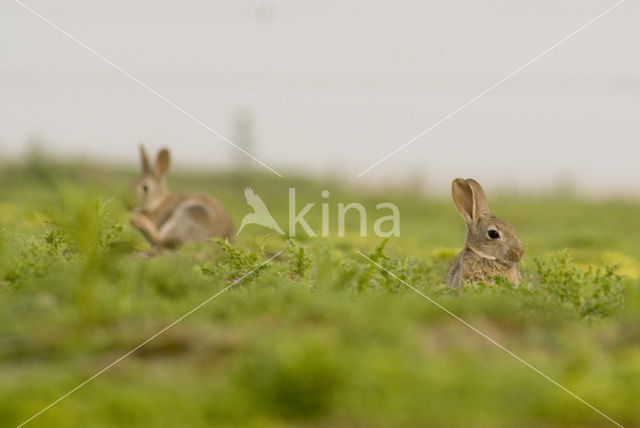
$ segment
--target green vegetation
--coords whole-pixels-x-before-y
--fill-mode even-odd
[[[640,426],[640,203],[625,200],[589,201],[570,194],[543,196],[488,195],[494,212],[515,225],[526,249],[522,283],[518,288],[499,279],[495,285],[470,284],[460,293],[442,285],[449,264],[464,241],[464,224],[447,198],[415,196],[415,190],[383,189],[375,192],[296,177],[283,180],[259,173],[204,175],[173,173],[169,185],[174,190],[201,190],[216,195],[229,209],[237,225],[247,212],[242,191],[249,185],[260,195],[282,226],[288,223],[288,187],[297,187],[298,206],[316,202],[307,219],[315,230],[321,230],[321,190],[330,190],[333,216],[337,202],[362,202],[373,215],[376,203],[392,201],[401,209],[401,237],[395,238],[360,237],[356,212],[347,225],[347,237],[339,238],[335,221],[329,238],[285,237],[257,226],[248,226],[232,246],[223,241],[187,245],[178,251],[147,257],[147,243],[129,226],[121,198],[135,172],[81,165],[58,165],[34,156],[27,164],[0,166],[0,426],[16,426],[276,253],[282,254],[32,421],[32,426],[328,426],[386,427],[391,426],[610,426],[610,422],[358,255],[361,251],[623,425]]]

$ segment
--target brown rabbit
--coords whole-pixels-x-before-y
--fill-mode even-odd
[[[137,204],[130,217],[131,224],[141,231],[154,248],[175,248],[188,241],[201,241],[211,237],[231,240],[234,235],[234,229],[230,216],[218,200],[210,196],[200,193],[193,193],[173,194],[168,191],[166,184],[166,178],[170,161],[170,154],[167,149],[163,149],[158,153],[154,169],[152,169],[144,147],[140,146],[142,174],[134,183],[137,195]]]
[[[455,205],[467,224],[467,234],[465,247],[452,264],[448,272],[447,285],[451,287],[460,287],[462,279],[473,282],[484,281],[492,283],[491,276],[504,276],[512,283],[517,285],[519,281],[519,271],[517,265],[523,255],[523,247],[512,226],[490,214],[484,190],[476,180],[456,178],[452,184],[452,194]]]

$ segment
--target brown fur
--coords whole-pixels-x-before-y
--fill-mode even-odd
[[[164,149],[159,152],[153,171],[144,149],[141,145],[140,151],[142,170],[142,176],[135,180],[134,186],[138,196],[137,205],[133,211],[130,220],[133,226],[140,230],[154,248],[175,248],[188,241],[200,241],[213,237],[224,239],[231,241],[234,235],[234,229],[230,216],[218,200],[208,195],[200,193],[171,194],[166,187],[166,176],[168,171],[170,158],[169,151]]]
[[[513,284],[519,284],[519,272],[517,264],[521,259],[523,254],[523,249],[520,241],[511,225],[490,214],[484,191],[478,182],[472,179],[465,180],[458,178],[452,182],[452,194],[455,205],[467,224],[467,235],[465,247],[452,264],[449,270],[447,278],[447,285],[451,287],[460,287],[462,280],[473,282],[485,281],[492,283],[492,276],[504,276]],[[489,231],[496,231],[499,235],[498,239],[489,237]]]

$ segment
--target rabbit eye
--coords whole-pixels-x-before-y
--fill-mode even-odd
[[[148,184],[147,186],[146,184],[142,186],[143,191],[144,193],[148,193],[149,189]]]
[[[499,232],[495,230],[489,230],[488,234],[489,238],[494,239],[498,239],[500,236]]]

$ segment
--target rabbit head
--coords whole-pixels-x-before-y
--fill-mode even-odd
[[[522,258],[524,251],[521,243],[513,227],[507,223],[490,214],[484,190],[478,182],[472,179],[466,179],[456,178],[452,184],[452,194],[454,203],[458,211],[464,219],[467,225],[467,238],[466,247],[478,255],[486,259],[495,260],[505,265],[510,266],[516,265]]]
[[[144,212],[153,210],[157,206],[158,206],[169,193],[166,184],[166,177],[168,172],[170,161],[170,152],[166,149],[159,150],[155,163],[152,169],[148,156],[144,148],[141,144],[140,147],[140,154],[142,171],[142,175],[133,182],[133,185],[136,196],[136,208]]]

